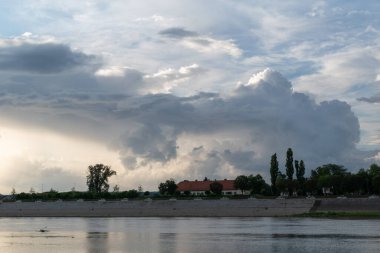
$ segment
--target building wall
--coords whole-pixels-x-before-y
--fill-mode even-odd
[[[241,191],[239,190],[223,190],[222,193],[224,195],[237,195],[241,194]],[[206,191],[190,191],[190,194],[193,194],[199,196],[206,195]],[[243,194],[245,195],[249,195],[250,194],[249,191],[247,191]],[[184,194],[184,191],[182,191],[181,194]]]

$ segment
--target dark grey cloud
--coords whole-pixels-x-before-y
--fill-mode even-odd
[[[187,30],[183,28],[179,27],[173,27],[160,31],[159,34],[161,35],[172,38],[180,39],[188,37],[195,37],[199,34],[193,31]]]
[[[23,43],[19,44],[13,45],[12,44],[0,47],[0,70],[5,71],[23,71],[35,73],[45,74],[58,73],[63,71],[90,64],[96,58],[93,56],[87,55],[81,52],[75,52],[68,46],[63,44],[51,43],[34,44],[32,43]]]
[[[170,138],[170,134],[165,134],[163,128],[157,125],[153,122],[149,124],[147,123],[136,129],[122,139],[123,148],[131,151],[136,156],[144,158],[144,163],[151,161],[157,161],[166,162],[176,157],[177,147],[175,136],[172,138]],[[127,161],[129,162],[131,158],[127,157]]]
[[[240,150],[236,151],[232,151],[228,149],[223,151],[223,158],[231,165],[235,168],[246,172],[249,171],[256,170],[253,166],[255,163],[254,159],[255,155],[253,151],[242,151]],[[257,172],[258,168],[256,168]]]
[[[376,94],[374,96],[368,97],[363,97],[356,99],[359,101],[361,101],[371,103],[380,103],[380,93]]]
[[[86,89],[68,90],[56,92],[34,90],[26,93],[11,93],[7,90],[0,90],[0,110],[3,116],[23,123],[36,125],[84,138],[88,138],[107,144],[119,152],[120,158],[127,169],[134,169],[157,162],[164,164],[186,156],[180,143],[179,138],[187,138],[192,145],[187,154],[192,160],[186,169],[197,175],[216,175],[224,166],[230,166],[238,171],[250,173],[267,172],[271,155],[276,152],[282,165],[284,164],[286,148],[290,147],[294,149],[295,159],[304,160],[308,169],[312,169],[324,163],[335,163],[344,164],[349,168],[356,169],[367,165],[369,157],[373,156],[375,152],[359,152],[356,148],[360,135],[359,123],[349,104],[336,100],[317,103],[306,94],[293,92],[291,84],[276,71],[266,70],[258,77],[251,79],[248,84],[239,86],[232,94],[202,93],[184,98],[173,94],[155,94],[139,95],[107,90],[106,79],[101,84],[95,79],[88,79],[91,85],[83,84]],[[202,136],[202,138],[192,138],[192,136]]]
[[[275,152],[279,153],[280,161],[285,159],[281,156],[289,146],[294,149],[296,158],[306,160],[312,169],[321,164],[330,162],[343,163],[349,161],[348,167],[362,166],[365,155],[371,156],[373,153],[362,154],[355,147],[360,138],[360,129],[358,120],[347,103],[339,101],[325,101],[319,104],[305,94],[292,92],[290,83],[277,72],[267,71],[262,79],[256,83],[239,87],[233,95],[223,98],[216,96],[200,96],[192,99],[166,94],[161,94],[139,97],[135,106],[118,112],[118,117],[137,122],[143,125],[154,123],[157,128],[170,130],[165,133],[156,129],[149,134],[145,131],[133,133],[130,138],[147,138],[146,143],[142,140],[127,143],[131,147],[137,146],[140,151],[144,142],[151,149],[158,150],[154,140],[151,144],[147,139],[156,139],[150,135],[156,133],[157,137],[171,156],[158,156],[153,152],[151,158],[166,161],[168,157],[174,159],[176,156],[174,152],[170,153],[176,145],[174,141],[181,133],[206,135],[212,134],[223,138],[225,132],[237,137],[239,150],[219,151],[219,158],[239,169],[244,170],[254,169],[263,170],[267,168],[269,156]],[[240,135],[244,131],[249,132],[248,136]],[[244,146],[247,136],[250,145]],[[204,152],[211,152],[206,148]],[[255,147],[261,152],[256,152]],[[148,152],[143,154],[150,156]],[[137,155],[142,152],[135,152]]]

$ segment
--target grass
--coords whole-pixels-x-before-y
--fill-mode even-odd
[[[303,217],[322,218],[369,218],[380,219],[380,211],[370,211],[350,212],[339,212],[330,211],[326,212],[311,212],[295,215],[295,217]]]

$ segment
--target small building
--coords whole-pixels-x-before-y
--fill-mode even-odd
[[[206,191],[210,191],[210,184],[217,182],[224,186],[223,187],[222,194],[225,195],[234,195],[241,194],[240,190],[234,187],[234,180],[230,180],[224,179],[225,180],[220,180],[210,181],[212,180],[200,181],[197,180],[193,181],[185,180],[178,183],[177,186],[178,186],[177,190],[181,192],[181,194],[182,194],[187,191],[191,194],[198,195],[205,195]]]
[[[332,195],[333,194],[333,190],[332,187],[322,187],[322,191],[323,195]]]

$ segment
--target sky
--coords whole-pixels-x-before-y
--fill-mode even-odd
[[[333,0],[329,1],[222,1],[183,0],[141,1],[91,1],[3,0],[0,6],[0,193],[28,191],[32,187],[38,192],[52,189],[66,191],[71,189],[86,190],[86,174],[88,165],[101,163],[111,166],[118,174],[110,179],[111,188],[117,183],[123,191],[141,186],[146,190],[156,191],[159,183],[169,178],[179,181],[185,179],[232,179],[241,174],[262,174],[267,181],[271,154],[277,153],[281,170],[285,171],[285,156],[287,148],[292,147],[295,160],[305,160],[306,176],[318,166],[329,163],[341,164],[352,172],[380,161],[380,2],[376,0],[360,1]]]

